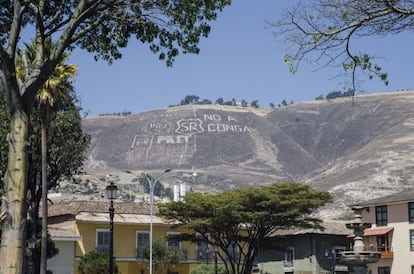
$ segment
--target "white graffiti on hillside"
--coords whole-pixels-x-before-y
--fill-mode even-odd
[[[183,134],[190,134],[190,135],[204,132],[204,128],[202,126],[203,121],[199,119],[185,119],[177,121],[178,126],[176,130],[176,133]]]
[[[154,144],[168,144],[168,145],[172,144],[176,145],[181,144],[191,144],[195,142],[191,136],[192,135],[165,135],[155,136],[139,135],[135,135],[132,142],[131,147],[131,148],[142,147],[150,147]]]

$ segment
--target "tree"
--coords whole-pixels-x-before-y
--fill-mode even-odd
[[[109,256],[107,253],[103,253],[94,251],[92,251],[82,256],[79,262],[78,271],[82,274],[107,274],[109,270]],[[116,264],[114,264],[114,273],[118,273],[118,269]]]
[[[312,1],[303,1],[297,6],[285,12],[281,20],[273,24],[276,29],[276,34],[280,39],[288,42],[291,52],[286,53],[285,60],[290,66],[291,72],[295,72],[301,63],[306,61],[312,64],[317,64],[321,67],[329,65],[341,67],[352,77],[352,90],[356,91],[356,74],[358,70],[367,73],[371,80],[375,75],[386,84],[388,84],[388,76],[379,65],[373,63],[373,57],[368,53],[358,52],[354,47],[356,39],[372,36],[383,36],[412,30],[414,21],[414,4],[410,1],[397,0],[393,1],[387,0],[366,1],[350,0],[316,0]]]
[[[80,108],[77,104],[77,100],[74,94],[71,94],[71,99],[61,104],[58,111],[49,115],[47,120],[48,128],[47,140],[48,146],[48,189],[55,188],[63,177],[69,177],[81,171],[86,155],[86,151],[90,140],[90,136],[82,131],[81,125]],[[41,130],[39,110],[36,107],[30,117],[31,125],[29,132],[29,137],[27,145],[28,159],[28,198],[27,196],[29,221],[27,224],[26,237],[27,240],[41,236],[40,230],[42,226],[39,220],[39,206],[42,195],[42,189],[40,185],[42,156],[41,158]],[[7,155],[8,145],[6,141],[7,132],[7,128],[9,121],[4,101],[4,94],[0,91],[0,128],[4,129],[0,134],[0,173],[4,175],[7,164]],[[35,273],[40,273],[40,245],[33,250],[33,266]],[[53,242],[49,241],[47,245],[48,249],[47,253],[49,258],[51,248],[53,251]],[[4,176],[0,177],[0,189],[4,189]]]
[[[230,0],[214,0],[210,1],[192,0],[177,1],[101,0],[92,1],[82,0],[74,1],[36,0],[19,1],[0,1],[0,45],[0,86],[4,89],[10,121],[9,135],[7,139],[9,147],[8,160],[5,177],[5,192],[2,198],[1,216],[5,216],[2,226],[0,257],[0,273],[20,273],[22,269],[26,204],[27,174],[27,154],[26,147],[29,131],[29,116],[33,108],[34,98],[38,91],[52,74],[66,52],[78,47],[94,54],[96,59],[103,59],[110,63],[122,56],[120,49],[127,46],[131,36],[143,43],[148,43],[151,51],[158,54],[159,59],[164,60],[170,67],[178,53],[199,53],[197,45],[201,37],[206,37],[210,30],[209,22],[216,19],[217,13],[230,3]],[[26,68],[24,77],[16,78],[16,59],[21,42],[35,40],[35,61]],[[45,42],[48,37],[53,38],[53,47],[49,56],[45,52]]]
[[[200,97],[195,95],[187,95],[182,101],[181,99],[180,105],[188,105],[197,104],[199,99],[200,99]]]
[[[220,98],[216,99],[215,104],[219,105],[223,105],[224,104],[224,100],[221,96]]]
[[[159,204],[159,214],[166,218],[178,221],[178,226],[182,226],[192,230],[192,234],[182,234],[182,238],[195,239],[198,232],[206,242],[219,248],[218,255],[223,262],[228,273],[234,274],[238,273],[247,274],[251,273],[260,246],[264,243],[265,239],[277,230],[295,227],[321,227],[321,220],[311,216],[311,212],[333,199],[329,193],[315,190],[306,185],[295,183],[287,183],[264,186],[259,188],[238,189],[215,195],[192,193],[185,196],[184,201]]]
[[[40,274],[46,274],[47,268],[47,222],[47,195],[48,191],[47,172],[47,120],[49,113],[58,108],[61,103],[71,98],[70,93],[74,91],[73,86],[69,79],[76,76],[77,67],[73,65],[68,65],[64,63],[69,55],[65,54],[55,68],[53,72],[36,94],[35,101],[40,115],[41,133],[41,169],[42,185],[41,189],[42,195],[42,228],[41,261]],[[17,58],[18,67],[16,69],[18,79],[24,80],[24,75],[29,74],[25,70],[34,66],[36,58],[36,48],[33,41],[32,44],[25,43],[25,48]],[[53,47],[50,36],[45,41],[45,61],[47,61],[51,53],[50,51]]]
[[[253,107],[258,108],[259,107],[258,100],[254,100],[249,104]]]
[[[153,250],[153,265],[156,273],[158,269],[166,268],[168,272],[172,270],[184,257],[183,251],[175,248],[169,247],[168,248],[164,240],[159,239],[155,239],[152,246]],[[149,260],[150,254],[149,245],[144,245],[143,247],[142,254],[143,258]]]
[[[207,99],[203,99],[202,101],[198,102],[198,104],[203,105],[208,105],[212,104],[211,100]]]

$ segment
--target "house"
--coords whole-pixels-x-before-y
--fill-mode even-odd
[[[81,257],[91,251],[98,251],[107,252],[109,248],[109,203],[105,200],[100,201],[83,201],[57,202],[50,206],[48,210],[49,231],[59,250],[59,254],[48,261],[48,268],[55,273],[78,273],[77,268]],[[130,203],[114,202],[115,213],[114,220],[113,249],[115,261],[119,271],[123,274],[149,273],[148,262],[142,256],[141,252],[144,244],[148,244],[150,225],[149,205],[144,203]],[[165,245],[182,250],[185,256],[183,260],[176,266],[168,270],[164,269],[155,273],[172,273],[189,274],[191,270],[201,264],[213,262],[213,257],[208,251],[208,245],[203,243],[181,242],[177,240],[167,240]],[[166,235],[188,232],[180,228],[176,229],[157,216],[153,216],[152,220],[153,226],[153,239],[166,239]]]
[[[261,248],[258,258],[258,266],[260,273],[283,274],[294,274],[292,273],[309,274],[348,273],[348,267],[340,262],[340,257],[339,252],[347,250],[349,245],[349,239],[346,237],[352,232],[342,223],[323,223],[324,230],[314,229],[295,229],[279,231],[272,235],[265,246]]]
[[[410,190],[358,204],[364,207],[362,214],[362,222],[371,223],[372,227],[364,231],[364,240],[366,248],[375,251],[380,251],[381,255],[380,259],[377,263],[368,265],[371,274],[394,274],[409,273],[414,274],[414,191]]]

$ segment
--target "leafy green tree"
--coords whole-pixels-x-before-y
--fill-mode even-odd
[[[192,193],[185,196],[184,201],[159,204],[159,214],[166,218],[179,221],[177,225],[192,229],[193,234],[182,234],[183,239],[196,239],[197,232],[203,239],[219,249],[218,255],[225,266],[227,272],[233,274],[250,274],[260,247],[268,237],[277,230],[295,227],[321,227],[321,220],[310,215],[317,209],[333,199],[328,192],[315,190],[306,185],[295,183],[286,183],[265,186],[258,188],[239,189],[215,195]]]
[[[5,177],[5,192],[2,198],[3,203],[1,216],[6,216],[2,223],[2,230],[0,256],[0,273],[22,273],[24,238],[24,225],[26,216],[27,166],[27,147],[30,121],[29,116],[33,109],[34,99],[39,90],[50,77],[66,53],[78,47],[94,54],[95,58],[111,62],[122,57],[120,49],[127,46],[131,37],[149,45],[150,50],[158,55],[159,59],[164,60],[170,67],[178,53],[199,53],[198,44],[201,38],[208,36],[210,29],[209,23],[217,18],[217,12],[230,4],[230,0],[215,0],[209,1],[193,0],[175,1],[171,0],[159,1],[121,0],[110,1],[104,0],[89,1],[85,0],[72,1],[40,0],[24,0],[0,1],[0,85],[5,93],[7,111],[10,121],[9,133],[7,140],[9,145],[8,160]],[[17,56],[20,51],[19,46],[28,41],[35,41],[35,62],[26,64],[24,77],[17,77]],[[53,46],[48,57],[45,48],[47,38],[53,39]]]
[[[258,108],[259,107],[258,100],[254,100],[249,104],[253,107]]]
[[[288,105],[286,100],[284,98],[281,103],[281,106],[287,106]]]
[[[184,255],[182,251],[171,247],[167,247],[165,241],[161,239],[154,239],[152,244],[153,254],[153,266],[155,271],[162,269],[166,269],[169,273],[178,263],[184,259]],[[143,247],[142,254],[143,258],[149,261],[150,256],[150,252],[149,245],[144,245]]]
[[[219,105],[223,105],[224,104],[224,100],[221,96],[220,98],[216,99],[215,104]]]
[[[213,103],[208,99],[203,99],[203,100],[198,103],[198,104],[203,105],[209,105]]]
[[[109,256],[107,253],[103,253],[94,251],[92,251],[82,256],[79,262],[78,271],[82,274],[107,274],[109,270]],[[116,264],[114,264],[114,273],[118,273],[118,268]]]
[[[195,95],[187,95],[182,101],[181,99],[180,105],[187,105],[198,104],[199,102],[200,97]]]
[[[248,105],[248,103],[244,98],[241,102],[242,107],[247,107]]]
[[[388,76],[378,64],[373,63],[373,56],[368,52],[360,52],[355,45],[356,41],[372,36],[384,36],[388,34],[396,34],[406,31],[411,31],[414,21],[414,6],[412,2],[399,0],[393,1],[381,0],[377,1],[339,0],[315,0],[311,1],[304,1],[284,13],[282,19],[273,24],[276,29],[276,36],[290,45],[284,60],[290,65],[290,71],[295,72],[303,61],[312,64],[319,64],[320,68],[329,65],[341,68],[352,77],[352,90],[356,90],[356,75],[357,71],[367,73],[369,78],[377,77],[386,84],[388,84]]]

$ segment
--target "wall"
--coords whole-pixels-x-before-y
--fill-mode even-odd
[[[50,269],[53,273],[60,274],[74,274],[74,269],[75,241],[55,241],[55,246],[59,249],[59,253],[55,256],[47,260],[47,267],[49,271]]]
[[[408,203],[404,203],[392,204],[387,206],[388,223],[387,227],[392,227],[394,228],[389,237],[392,250],[394,253],[393,259],[381,259],[378,263],[369,265],[369,267],[372,271],[373,274],[376,274],[378,266],[391,266],[391,274],[411,273],[411,266],[414,265],[414,251],[410,251],[410,239],[409,230],[414,229],[414,223],[408,223]],[[376,228],[375,219],[375,207],[370,207],[368,211],[364,210],[362,216],[364,222],[372,223],[372,228]]]

